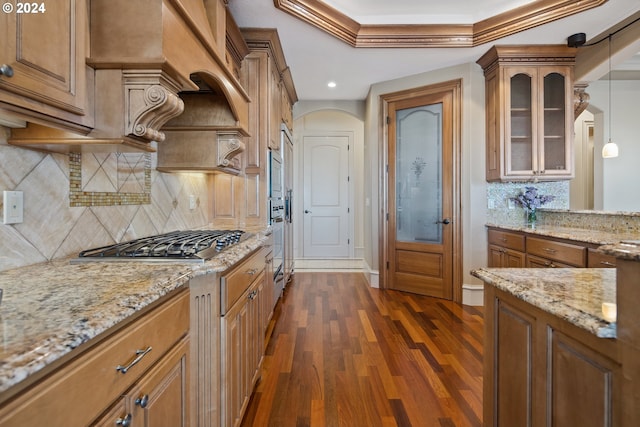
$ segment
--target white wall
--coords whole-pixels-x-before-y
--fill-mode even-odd
[[[486,192],[485,169],[485,117],[484,78],[481,68],[474,62],[373,85],[367,98],[365,126],[364,161],[365,184],[364,197],[371,199],[371,206],[365,208],[364,227],[365,260],[372,270],[379,269],[379,232],[380,222],[384,215],[382,203],[378,196],[382,187],[383,169],[379,156],[384,128],[382,121],[380,95],[456,79],[462,79],[462,112],[461,197],[461,209],[463,225],[463,284],[481,285],[480,281],[469,274],[470,270],[486,265]]]
[[[595,152],[595,168],[594,172],[596,183],[595,209],[609,211],[624,211],[635,212],[640,211],[640,188],[637,184],[640,180],[640,169],[637,164],[640,157],[640,119],[638,105],[638,100],[640,96],[640,81],[612,80],[611,110],[611,125],[609,121],[609,82],[605,80],[593,82],[587,87],[586,91],[590,96],[590,105],[588,110],[594,112],[595,132],[594,140]],[[601,154],[602,146],[609,139],[610,131],[612,140],[619,146],[619,158],[602,159]]]

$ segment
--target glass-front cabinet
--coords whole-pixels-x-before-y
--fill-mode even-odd
[[[486,181],[548,180],[571,179],[573,175],[572,138],[573,114],[573,67],[576,49],[560,45],[543,45],[539,46],[494,46],[477,61],[484,68],[486,87]]]

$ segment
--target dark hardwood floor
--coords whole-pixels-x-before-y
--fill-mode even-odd
[[[274,329],[266,351],[261,379],[256,387],[242,424],[248,426],[391,427],[479,427],[482,423],[482,371],[483,315],[480,308],[459,305],[448,301],[393,291],[385,291],[368,287],[361,273],[296,273],[276,311]]]

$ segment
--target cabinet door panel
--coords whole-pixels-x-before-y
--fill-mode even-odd
[[[494,382],[496,388],[493,392],[496,405],[496,414],[495,425],[503,427],[524,426],[532,426],[532,409],[531,405],[533,393],[533,331],[535,319],[503,301],[499,300],[495,306],[496,326],[494,332],[495,358],[496,364],[494,368],[495,375]]]
[[[505,135],[509,142],[506,146],[505,152],[506,162],[506,175],[530,175],[537,169],[537,160],[536,156],[537,148],[536,140],[537,136],[537,117],[534,113],[536,102],[535,84],[537,73],[535,68],[517,67],[508,70],[508,82],[505,86],[506,99],[508,107],[506,111],[509,116],[509,120],[505,120],[506,128]]]
[[[134,388],[130,394],[130,406],[133,412],[134,425],[149,427],[188,427],[188,372],[187,366],[189,359],[189,341],[186,337],[173,349],[148,373],[141,380],[138,386]]]
[[[504,251],[503,265],[504,267],[515,268],[524,268],[525,264],[525,258],[526,258],[525,254],[520,252],[514,251],[508,249]]]
[[[117,425],[118,420],[124,420],[131,416],[127,411],[125,398],[121,398],[103,415],[99,419],[89,425],[93,427],[113,427]]]
[[[611,427],[613,423],[613,410],[615,403],[613,397],[613,382],[615,373],[619,368],[614,362],[596,353],[582,344],[549,327],[550,343],[551,347],[549,352],[547,396],[550,396],[547,417],[549,426]]]
[[[0,89],[38,101],[78,114],[83,114],[85,87],[84,65],[85,49],[86,2],[75,0],[58,0],[55,5],[46,3],[44,13],[5,13],[0,16],[0,28],[6,28],[7,38],[0,50],[0,63],[6,63],[14,69],[14,75],[10,78],[0,77]],[[28,108],[35,108],[28,101],[19,99],[17,103]],[[5,99],[0,92],[0,101]]]

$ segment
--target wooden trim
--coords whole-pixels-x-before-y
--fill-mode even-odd
[[[286,62],[285,56],[281,44],[278,34],[276,29],[270,28],[241,28],[242,34],[250,51],[254,51],[258,50],[265,51],[272,57],[276,65],[278,73],[283,83],[290,101],[292,105],[296,103],[298,99],[290,69]]]
[[[381,184],[379,198],[382,202],[379,218],[379,233],[380,239],[379,254],[380,288],[386,288],[388,283],[388,272],[385,265],[389,259],[388,249],[389,245],[388,225],[386,214],[389,205],[387,163],[388,165],[388,139],[386,129],[386,118],[388,114],[389,103],[449,91],[452,97],[452,132],[453,168],[452,173],[453,199],[452,226],[453,228],[453,243],[452,301],[462,303],[463,265],[463,234],[461,204],[461,165],[462,143],[461,135],[462,115],[462,80],[458,79],[387,94],[380,95],[381,103],[380,132],[383,136],[379,150],[379,158],[383,160],[379,169],[382,175],[379,180]]]
[[[593,8],[600,6],[609,0],[586,0],[577,2],[573,0],[540,0],[497,15],[472,24],[433,25],[427,24],[375,25],[362,25],[348,16],[329,6],[320,0],[273,0],[276,8],[316,27],[354,47],[414,47],[418,48],[431,47],[473,47],[483,44]]]

